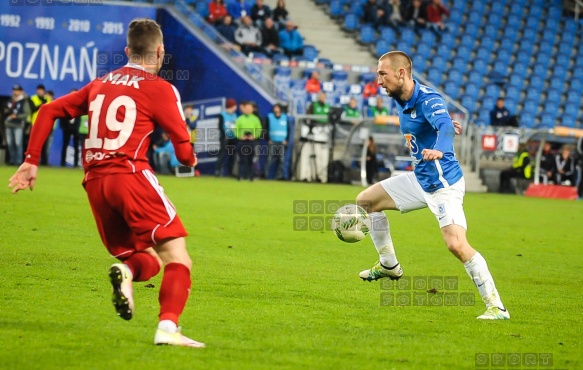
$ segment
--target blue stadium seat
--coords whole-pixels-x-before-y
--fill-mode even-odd
[[[564,54],[558,54],[557,53],[555,62],[553,65],[569,66],[570,60],[570,55]]]
[[[493,2],[490,10],[490,14],[497,14],[502,15],[504,12],[504,4],[500,2]]]
[[[561,99],[561,91],[557,89],[550,89],[547,91],[547,95],[546,104],[548,104],[550,102],[555,102],[560,103]]]
[[[272,64],[281,64],[285,62],[289,62],[290,60],[290,58],[284,54],[273,54],[272,58]]]
[[[488,50],[492,50],[494,46],[495,42],[495,39],[492,37],[494,36],[486,35],[485,36],[479,39],[480,45],[481,46],[488,49]]]
[[[497,36],[499,26],[496,24],[490,24],[490,23],[486,25],[484,29],[484,34],[493,38],[496,38]]]
[[[412,28],[403,28],[400,34],[400,41],[403,41],[412,44],[414,44],[416,40],[416,35]]]
[[[366,72],[364,73],[362,73],[359,77],[360,82],[364,84],[369,83],[367,82],[375,81],[377,77],[375,72]]]
[[[540,128],[551,128],[555,126],[554,118],[551,114],[547,113],[543,113],[541,116],[541,123],[537,126]]]
[[[509,38],[506,37],[506,34],[505,37],[501,40],[500,49],[500,50],[504,50],[507,51],[511,53],[513,51],[514,47],[514,41]]]
[[[474,11],[472,11],[468,16],[467,24],[475,24],[479,25],[481,23],[482,13]]]
[[[453,33],[451,32],[446,32],[441,35],[441,42],[440,40],[441,45],[442,45],[448,48],[452,48],[455,44],[455,37]],[[428,31],[431,32],[433,31]]]
[[[535,118],[534,119],[534,114],[529,111],[525,111],[523,110],[520,115],[519,118],[519,126],[525,128],[531,128],[534,126],[534,122]]]
[[[560,125],[563,126],[573,128],[576,126],[576,115],[563,114],[561,117],[560,121]]]
[[[574,103],[568,103],[565,107],[564,114],[574,116],[576,117],[578,114],[579,108],[578,104]]]
[[[460,71],[462,74],[465,73],[468,67],[468,61],[460,58],[455,58],[453,61],[452,67],[450,68]]]
[[[530,77],[528,89],[534,89],[540,91],[543,89],[544,83],[544,78],[538,75],[534,75]]]
[[[341,90],[345,89],[348,85],[348,73],[345,71],[333,71],[331,74],[331,82],[333,82],[335,86],[335,90]]]
[[[535,64],[533,68],[533,75],[543,77],[541,78],[545,78],[546,77],[547,69],[545,66],[538,63],[535,63]]]
[[[435,32],[425,29],[421,31],[421,42],[423,42],[431,46],[435,44],[436,40]],[[443,38],[442,41],[443,43]]]
[[[529,32],[531,35],[534,30],[535,35],[537,33],[539,25],[539,19],[535,17],[529,16],[526,20],[525,28],[533,31],[529,31]],[[526,32],[525,30],[525,34],[527,34]]]
[[[484,122],[488,125],[490,124],[490,112],[491,108],[487,108],[485,107],[480,109],[478,114],[478,118]]]
[[[550,79],[550,81],[549,88],[557,90],[562,91],[564,86],[564,76],[561,77],[557,76],[555,77]]]
[[[467,61],[470,58],[472,49],[465,46],[460,46],[456,49],[456,58],[462,58]]]
[[[492,70],[493,72],[498,74],[504,78],[507,74],[507,69],[508,59],[506,60],[498,60],[494,62]]]
[[[445,82],[445,86],[444,90],[445,94],[449,96],[453,99],[455,100],[458,98],[459,94],[459,83],[451,81]]]
[[[492,84],[488,84],[485,89],[485,96],[490,97],[496,98],[500,96],[500,93],[501,89],[499,85],[491,83]]]
[[[570,56],[572,51],[572,44],[567,42],[561,41],[558,46],[558,53],[560,54],[564,54]],[[581,53],[583,52],[583,48],[579,48],[579,53]]]
[[[390,47],[390,43],[384,39],[378,39],[375,45],[376,56],[379,57],[385,53],[389,51]]]
[[[374,42],[376,38],[375,31],[373,27],[369,25],[362,25],[360,29],[360,31],[359,42],[366,45],[374,43]]]
[[[344,7],[341,1],[339,0],[334,0],[330,2],[329,11],[329,16],[333,18],[339,18],[343,16],[344,14]]]
[[[386,40],[384,41],[392,42],[396,37],[394,29],[390,27],[383,27],[381,28],[380,29],[380,38]]]
[[[333,62],[328,58],[318,58],[317,61],[317,63],[322,65],[323,68],[332,68],[333,66]]]
[[[274,72],[274,76],[275,78],[280,77],[290,77],[291,79],[291,68],[289,67],[283,66],[279,66],[275,68]]]
[[[486,49],[487,48],[480,47],[476,52],[476,58],[484,59],[485,60],[489,60],[490,58],[490,50]]]
[[[516,58],[516,62],[526,64],[524,65],[528,65],[530,62],[531,55],[530,53],[525,51],[520,51],[522,52],[518,52]]]
[[[522,87],[524,83],[524,80],[522,76],[513,73],[512,75],[511,73],[509,80],[509,84],[510,84],[519,88],[523,88]]]
[[[411,54],[411,48],[413,44],[405,41],[399,41],[396,46],[396,49],[404,52],[408,54]]]
[[[567,104],[575,104],[579,105],[581,101],[581,90],[573,90],[571,87],[567,94],[566,103]]]
[[[526,99],[528,100],[539,101],[541,94],[541,90],[539,89],[529,88],[526,93]]]
[[[511,113],[516,112],[516,103],[514,100],[510,99],[505,99],[505,106]]]
[[[362,16],[364,12],[363,4],[361,4],[357,1],[352,1],[354,2],[349,3],[350,7],[350,12],[351,12],[357,15],[359,18],[362,17]]]
[[[468,22],[465,26],[465,31],[464,33],[472,35],[475,35],[477,38],[481,31],[480,28],[480,23],[472,23]]]
[[[434,67],[430,67],[427,71],[427,78],[431,83],[435,85],[439,85],[441,82],[442,78],[442,74],[440,70],[438,68]]]
[[[477,99],[480,91],[479,86],[478,84],[474,83],[466,83],[465,86],[465,95],[467,95],[471,96],[475,99]]]
[[[486,71],[487,65],[486,60],[481,58],[477,58],[473,61],[473,65],[474,69],[484,71]]]
[[[535,102],[535,100],[525,100],[523,106],[523,111],[526,111],[531,113],[534,114],[537,112],[538,106],[538,98]]]
[[[462,76],[463,76],[462,72],[457,69],[453,68],[451,68],[448,73],[448,80],[451,81],[452,81],[458,84],[461,84],[462,80]]]
[[[482,81],[482,73],[476,70],[471,70],[468,75],[468,83],[474,83],[480,85],[481,85]]]
[[[203,0],[204,1],[197,1],[195,4],[195,9],[198,14],[202,17],[204,18],[208,17],[209,13],[209,8],[207,2]]]
[[[420,73],[424,73],[426,69],[426,62],[428,59],[427,57],[419,53],[417,53],[412,56],[413,67],[413,71],[414,70]]]
[[[535,3],[526,8],[529,10],[529,16],[535,18],[540,19],[542,14],[543,10],[542,6],[537,3]]]
[[[476,39],[474,35],[466,34],[464,34],[461,39],[460,41],[460,45],[463,46],[465,46],[469,48],[473,48],[475,43],[475,41]]]
[[[505,31],[505,32],[509,29],[513,28],[513,26],[516,27],[520,24],[521,20],[520,14],[518,14],[514,13],[511,9],[510,13],[507,18],[507,25],[510,26],[506,28]]]
[[[465,107],[468,111],[473,112],[475,108],[475,97],[471,96],[466,94],[461,97],[461,105]]]
[[[430,64],[432,67],[437,68],[440,73],[444,71],[446,69],[447,65],[447,60],[441,55],[437,55],[432,58]]]
[[[347,13],[344,19],[344,24],[343,29],[348,32],[353,32],[357,30],[359,26],[359,20],[357,15],[353,13]]]
[[[579,77],[572,78],[569,82],[569,89],[572,91],[579,91],[583,90],[583,75],[578,75],[576,74],[574,75]]]
[[[514,85],[509,85],[504,88],[507,97],[512,97],[515,99],[517,99],[520,95],[520,88]]]
[[[424,42],[420,42],[422,43],[417,44],[417,53],[425,58],[430,59],[431,57],[432,50],[430,45]]]
[[[313,61],[318,58],[319,52],[319,51],[315,46],[311,45],[304,45],[304,51],[303,56],[309,60],[309,61]]]
[[[522,5],[516,3],[512,3],[510,7],[510,11],[509,14],[513,15],[518,16],[518,17],[522,15],[524,8]],[[512,24],[519,24],[517,23],[509,23]]]

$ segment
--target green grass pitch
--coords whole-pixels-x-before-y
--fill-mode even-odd
[[[194,262],[191,297],[180,322],[186,335],[208,344],[203,350],[152,345],[157,321],[159,277],[135,285],[136,314],[129,323],[117,318],[111,305],[107,270],[113,261],[100,242],[82,185],[81,170],[41,168],[35,190],[11,195],[7,186],[0,193],[0,369],[345,369],[368,368],[397,369],[474,369],[489,368],[583,369],[582,289],[583,253],[583,202],[579,202],[490,194],[466,194],[465,202],[469,242],[485,256],[512,319],[505,322],[481,322],[474,318],[485,310],[462,265],[446,250],[433,215],[426,209],[408,214],[387,212],[400,263],[411,282],[456,279],[457,287],[434,295],[414,286],[398,288],[359,280],[358,272],[373,265],[377,257],[370,237],[357,244],[342,243],[329,231],[297,231],[299,212],[308,201],[353,200],[361,188],[351,186],[259,181],[242,183],[231,179],[159,177],[189,231],[188,246]],[[452,305],[439,304],[438,294],[451,293],[466,297]],[[553,366],[526,367],[525,360],[550,357]],[[15,167],[0,167],[0,176],[6,184]],[[402,301],[402,297],[424,294],[433,301]],[[507,358],[502,367],[493,367],[503,353]],[[312,217],[330,216],[314,210]],[[517,355],[523,362],[512,368]]]

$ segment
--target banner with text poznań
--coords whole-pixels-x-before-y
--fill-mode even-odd
[[[12,84],[21,84],[28,95],[33,95],[38,84],[44,84],[47,90],[54,90],[56,98],[66,94],[73,88],[79,89],[94,78],[125,64],[127,60],[125,53],[127,24],[133,19],[142,17],[156,19],[156,8],[148,6],[101,5],[100,0],[1,0],[0,5],[0,95],[10,96]]]

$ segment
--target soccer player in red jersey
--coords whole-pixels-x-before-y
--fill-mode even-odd
[[[192,149],[178,91],[170,84],[157,76],[163,62],[164,54],[163,36],[158,23],[148,19],[135,19],[129,25],[125,51],[129,59],[127,65],[91,82],[82,89],[42,106],[31,135],[24,162],[9,180],[13,193],[29,188],[34,189],[43,144],[52,129],[54,121],[59,118],[69,119],[89,114],[89,131],[82,152],[85,176],[83,182],[101,238],[109,253],[121,261],[110,267],[109,275],[113,289],[113,303],[118,315],[127,321],[133,317],[132,281],[146,281],[157,274],[163,265],[164,269],[159,295],[160,309],[158,328],[155,335],[154,343],[204,348],[204,344],[185,337],[177,326],[179,318],[187,302],[191,285],[190,273],[192,262],[186,250],[185,237],[187,233],[172,204],[165,194],[148,163],[147,154],[151,134],[157,124],[169,134],[179,161],[186,166],[195,166],[198,160]]]

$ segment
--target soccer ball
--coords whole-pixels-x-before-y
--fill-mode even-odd
[[[338,238],[343,241],[349,243],[354,243],[364,239],[369,232],[371,225],[371,221],[367,212],[361,207],[355,204],[348,204],[338,209],[332,219],[332,229]]]

